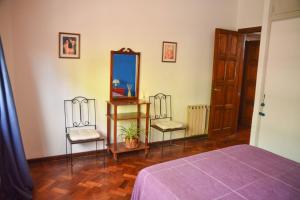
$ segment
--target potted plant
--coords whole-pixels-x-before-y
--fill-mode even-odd
[[[129,127],[127,127],[121,126],[120,132],[121,130],[121,137],[122,135],[125,139],[125,144],[126,148],[133,149],[138,147],[139,145],[139,137],[142,132],[142,130],[138,128],[136,124],[132,123],[131,123]]]

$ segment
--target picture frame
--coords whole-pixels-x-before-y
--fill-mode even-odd
[[[173,42],[163,41],[162,48],[162,62],[171,62],[175,63],[177,58],[177,42]]]
[[[80,34],[76,33],[73,33],[59,32],[59,58],[68,58],[79,59],[80,57]]]

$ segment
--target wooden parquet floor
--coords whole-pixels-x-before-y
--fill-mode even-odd
[[[144,152],[134,152],[120,155],[118,162],[115,162],[110,154],[106,159],[106,166],[103,165],[103,158],[100,154],[96,160],[95,156],[90,156],[80,157],[73,160],[73,168],[66,160],[48,161],[43,161],[30,163],[30,168],[34,183],[33,199],[42,200],[47,199],[56,200],[61,199],[66,200],[70,199],[87,200],[91,199],[104,200],[121,200],[130,199],[136,176],[140,170],[148,166],[167,161],[195,154],[234,145],[239,144],[249,144],[249,131],[245,130],[232,135],[222,136],[207,139],[193,138],[187,140],[185,150],[180,146],[169,146],[164,148],[164,154],[161,156],[161,145],[155,145],[151,146],[151,150],[147,158],[144,157]],[[182,140],[175,143],[182,143]]]

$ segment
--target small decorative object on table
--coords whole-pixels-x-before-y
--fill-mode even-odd
[[[131,97],[132,95],[131,94],[132,84],[127,84],[128,91],[128,95],[126,96]]]
[[[120,83],[121,82],[117,79],[114,79],[112,83],[113,83],[115,89],[116,87],[117,89],[117,87]]]
[[[142,132],[142,130],[137,127],[137,124],[131,123],[131,125],[127,128],[123,126],[121,126],[121,136],[125,137],[125,144],[126,148],[130,149],[134,149],[138,147],[139,145],[139,137]]]

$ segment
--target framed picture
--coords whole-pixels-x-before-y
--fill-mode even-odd
[[[163,41],[162,50],[162,62],[176,62],[177,52],[177,43],[175,42],[169,42]]]
[[[74,33],[69,33],[59,32],[59,58],[70,58],[79,59],[80,57],[80,34]]]

